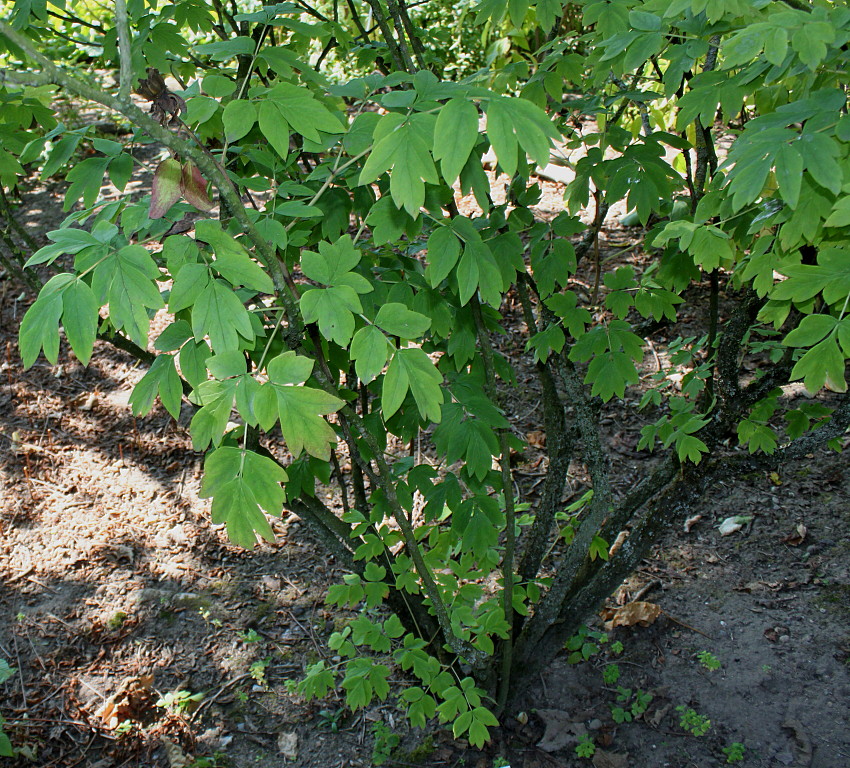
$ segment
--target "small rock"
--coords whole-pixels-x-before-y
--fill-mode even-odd
[[[589,721],[587,725],[588,730],[595,731],[600,730],[602,726],[602,720],[596,718]]]

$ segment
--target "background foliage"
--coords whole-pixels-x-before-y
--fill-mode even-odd
[[[340,664],[314,663],[300,686],[305,695],[320,696],[340,684],[352,709],[389,696],[391,664],[409,673],[398,697],[414,726],[435,718],[479,746],[518,693],[637,564],[652,542],[719,479],[777,467],[826,443],[837,449],[850,420],[845,371],[850,349],[847,63],[850,11],[841,3],[755,0],[591,0],[406,6],[404,1],[260,4],[118,1],[114,18],[95,3],[5,3],[0,78],[0,183],[10,192],[32,166],[45,178],[65,171],[68,218],[41,249],[23,255],[8,234],[2,263],[40,291],[19,329],[22,364],[58,359],[62,338],[85,364],[103,337],[151,365],[130,399],[136,415],[148,414],[157,398],[176,419],[189,406],[194,448],[206,452],[203,494],[235,543],[246,546],[273,535],[267,517],[288,508],[304,518],[351,573],[327,595],[329,604],[360,609],[359,617],[329,638]],[[541,426],[547,435],[548,472],[538,504],[515,499],[511,452],[523,449],[504,403],[515,382],[511,364],[496,348],[506,296],[520,304],[542,393]],[[610,473],[600,407],[638,387],[649,340],[662,327],[668,340],[653,347],[664,364],[639,404],[651,414],[639,446],[661,454],[652,471],[635,488],[619,488]],[[599,235],[611,207],[624,200],[653,262],[609,268],[600,256]],[[126,142],[65,125],[54,107],[58,93],[102,104],[134,128]],[[124,190],[137,163],[133,148],[149,141],[167,147],[147,195],[104,202],[103,183]],[[541,194],[533,170],[552,161],[572,169],[562,212],[545,222],[532,211]],[[593,489],[564,509],[560,496],[572,461],[584,464]],[[484,164],[491,155],[508,191],[506,203],[494,203]],[[681,310],[705,319],[700,335],[676,336]],[[339,488],[342,510],[328,508],[315,489],[333,481]],[[164,311],[171,324],[150,339],[151,317]],[[288,454],[269,453],[269,435],[282,435]],[[458,194],[475,196],[474,215],[458,210]],[[589,292],[576,291],[577,274],[593,276]],[[135,105],[131,89],[150,101],[150,113]]]

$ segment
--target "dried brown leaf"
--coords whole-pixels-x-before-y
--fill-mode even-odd
[[[634,601],[616,609],[611,609],[602,612],[602,616],[606,621],[605,628],[609,631],[616,627],[622,626],[626,627],[635,625],[648,626],[656,620],[662,611],[659,605],[642,601]]]

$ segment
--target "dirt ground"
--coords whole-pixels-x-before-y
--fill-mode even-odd
[[[0,715],[20,757],[0,764],[66,768],[277,766],[344,768],[374,764],[532,768],[592,765],[596,768],[707,768],[728,763],[723,749],[742,742],[747,768],[845,768],[850,765],[850,485],[846,455],[819,453],[775,476],[754,475],[733,486],[720,487],[693,509],[690,530],[672,530],[613,600],[623,602],[638,595],[663,611],[650,626],[615,629],[588,661],[570,666],[565,653],[528,692],[525,711],[505,724],[485,751],[469,750],[440,730],[407,733],[392,700],[351,716],[336,695],[308,703],[289,691],[308,663],[332,655],[325,643],[336,622],[323,603],[324,590],[342,574],[295,516],[274,521],[277,541],[248,552],[229,545],[222,530],[209,524],[208,502],[197,498],[202,457],[192,451],[185,417],[177,424],[158,406],[147,419],[134,419],[126,402],[142,371],[130,357],[100,342],[88,369],[63,351],[56,367],[40,361],[23,373],[16,348],[16,328],[32,297],[8,274],[0,280],[0,656],[19,671],[0,687]],[[621,493],[650,467],[652,456],[635,450],[643,418],[613,402],[604,418]],[[55,188],[34,185],[24,193],[20,219],[39,237],[62,220]],[[520,430],[536,430],[534,389],[522,378],[530,363],[509,336],[502,345],[520,369],[520,385],[510,399]],[[519,473],[523,493],[532,499],[539,484],[533,444]],[[576,757],[575,746],[582,734],[591,734],[600,748],[593,760]],[[722,537],[717,526],[734,514],[751,518],[741,531]],[[548,183],[542,207],[556,209],[561,189]],[[638,701],[632,722],[615,723],[612,706],[627,710]],[[570,480],[572,498],[583,492],[580,470]],[[604,679],[603,670],[615,662],[620,680]],[[622,242],[621,230],[605,232],[607,243]],[[397,747],[385,734],[396,727],[403,738]],[[684,716],[698,732],[710,720],[703,736],[682,728]],[[626,393],[631,405],[641,394]]]

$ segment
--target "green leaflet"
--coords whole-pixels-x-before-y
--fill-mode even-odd
[[[535,161],[538,166],[543,167],[549,162],[550,139],[559,139],[559,134],[541,109],[525,99],[513,99],[505,97],[494,97],[489,102],[486,109],[487,119],[487,134],[502,169],[508,176],[513,176],[517,169],[518,159],[518,146]]]
[[[135,386],[129,400],[134,416],[146,416],[152,408],[155,399],[158,393],[163,404],[175,420],[179,418],[182,398],[182,386],[174,364],[174,358],[171,354],[158,355],[145,375]]]
[[[63,283],[58,282],[57,278],[62,277],[66,282],[74,277],[70,275],[57,275],[42,288],[37,299],[29,309],[22,320],[19,331],[19,343],[24,369],[31,367],[42,348],[48,361],[53,365],[57,361],[59,348],[59,334],[58,325],[63,309],[62,295],[59,289]]]
[[[210,282],[209,268],[206,264],[198,263],[188,263],[181,267],[174,280],[170,294],[168,304],[170,312],[175,313],[194,305],[198,298],[207,288]]]
[[[319,131],[334,134],[345,131],[345,126],[322,102],[315,98],[311,91],[303,86],[297,86],[287,83],[280,83],[272,88],[266,96],[266,103],[271,103],[279,113],[281,122],[288,123],[295,132],[312,141],[321,142]]]
[[[439,180],[430,149],[433,139],[429,140],[423,123],[401,122],[404,117],[393,112],[382,118],[375,128],[374,134],[375,144],[359,176],[359,184],[369,184],[391,168],[390,183],[390,193],[396,207],[404,209],[411,217],[416,217],[425,200],[425,183],[438,184]]]
[[[321,390],[296,385],[308,378],[313,363],[305,358],[299,357],[293,352],[286,352],[271,361],[267,368],[269,382],[262,387],[262,391],[274,393],[274,400],[264,393],[256,405],[258,420],[265,431],[269,430],[278,417],[283,435],[292,456],[297,458],[304,449],[311,455],[326,461],[330,458],[330,445],[336,443],[336,435],[328,423],[321,417],[335,412],[343,406],[344,402],[338,398]]]
[[[212,220],[202,220],[195,223],[196,238],[211,245],[217,257],[211,266],[235,287],[242,286],[257,291],[269,294],[274,293],[274,286],[270,278],[257,263],[253,261],[245,248],[229,234],[223,231],[219,222]]]
[[[443,179],[450,185],[454,184],[467,161],[478,139],[478,111],[474,104],[463,98],[453,98],[448,101],[438,113],[434,131],[436,139],[433,158],[440,163]]]
[[[230,142],[238,141],[250,131],[256,122],[258,117],[256,105],[250,100],[232,100],[227,104],[222,115],[222,120],[224,127],[226,139]]]
[[[388,419],[399,409],[408,391],[412,392],[421,417],[435,423],[440,422],[443,397],[441,386],[442,376],[422,349],[414,348],[397,350],[390,364],[383,382],[382,405],[384,418]]]
[[[279,110],[271,101],[262,100],[258,110],[258,119],[260,130],[280,158],[285,160],[289,153],[289,127],[286,121],[282,119]]]
[[[843,300],[850,292],[850,260],[848,256],[849,250],[842,248],[824,248],[818,255],[818,265],[800,265],[781,266],[779,270],[789,278],[777,284],[771,294],[771,299],[780,300],[790,299],[798,303],[804,302],[822,292],[825,300],[830,304]]]
[[[830,336],[807,351],[796,364],[791,373],[791,379],[803,379],[805,388],[809,393],[814,394],[825,386],[836,392],[845,392],[848,387],[844,378],[845,358],[835,337]]]
[[[62,302],[63,306],[62,321],[66,336],[75,354],[83,365],[87,365],[91,357],[96,336],[99,319],[99,305],[90,286],[80,278],[68,283],[62,292]]]
[[[257,535],[270,542],[274,540],[273,532],[264,513],[280,516],[286,495],[280,485],[288,480],[285,470],[272,460],[251,451],[233,447],[220,447],[209,453],[205,459],[204,474],[200,494],[200,498],[212,498],[212,522],[218,524],[225,523],[229,539],[237,545],[249,548],[254,547]]]
[[[196,299],[192,312],[192,328],[196,341],[201,341],[205,336],[209,336],[212,347],[216,352],[239,348],[254,340],[254,332],[248,312],[229,284],[220,279],[212,279],[206,284]],[[184,267],[181,274],[188,268]]]
[[[84,160],[78,164],[67,174],[66,179],[71,183],[66,192],[63,210],[68,211],[76,201],[82,198],[85,207],[93,206],[99,195],[105,173],[110,161],[109,157],[95,157]]]
[[[212,353],[206,341],[196,342],[192,338],[180,348],[179,359],[181,373],[184,379],[196,388],[207,379],[206,361]]]
[[[461,249],[460,241],[450,227],[438,227],[432,233],[427,242],[428,269],[425,275],[432,287],[437,288],[448,275],[457,263]]]
[[[354,313],[362,313],[363,309],[356,292],[348,285],[306,290],[300,300],[300,307],[305,323],[318,323],[319,330],[323,337],[345,348],[351,340],[355,326]]]
[[[367,384],[373,380],[383,369],[390,353],[394,348],[380,330],[374,326],[366,326],[355,333],[350,346],[350,354],[355,363],[355,371],[358,377],[362,382]]]
[[[422,314],[410,310],[403,304],[391,302],[381,305],[375,319],[375,324],[390,335],[399,337],[406,340],[417,339],[422,337],[430,327],[432,321]]]

